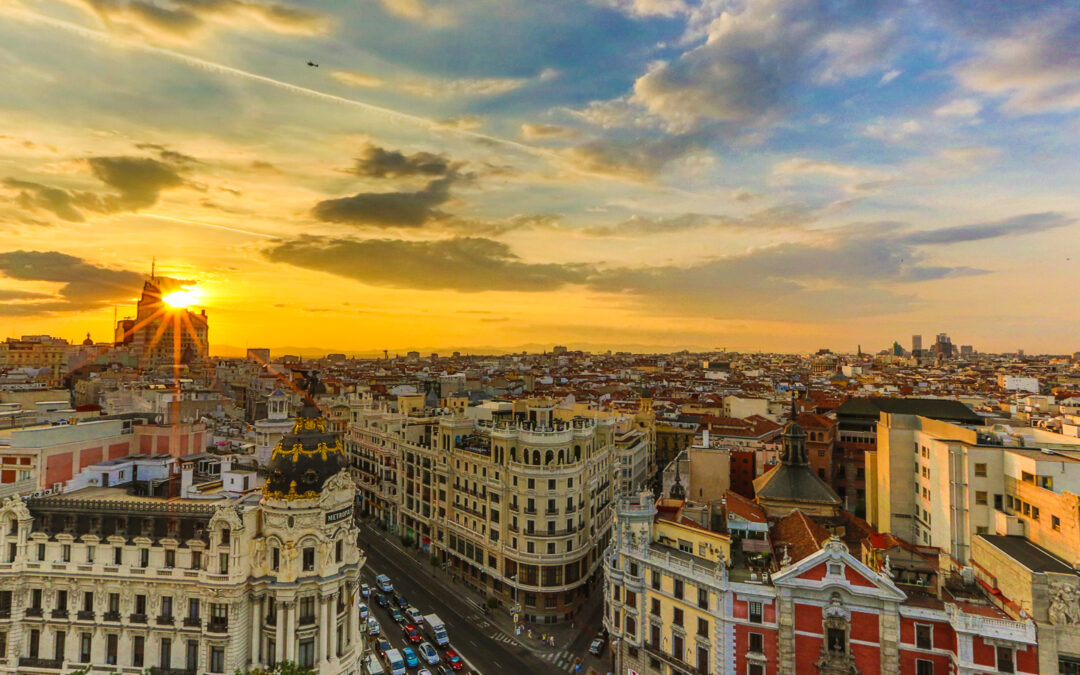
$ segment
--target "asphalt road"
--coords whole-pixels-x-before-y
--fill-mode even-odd
[[[467,668],[472,667],[484,675],[536,673],[545,674],[555,672],[551,664],[539,659],[484,617],[481,606],[471,598],[454,595],[457,590],[444,588],[432,569],[407,553],[391,539],[383,539],[362,526],[361,530],[367,558],[362,577],[373,589],[373,595],[367,604],[381,625],[382,633],[398,650],[407,645],[401,627],[391,618],[387,609],[378,607],[374,600],[374,579],[377,574],[386,574],[391,578],[396,593],[402,595],[424,615],[436,613],[446,625],[452,647],[464,658]]]

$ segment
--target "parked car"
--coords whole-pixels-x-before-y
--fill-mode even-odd
[[[389,577],[384,574],[379,574],[375,579],[377,587],[385,593],[393,593],[393,586]]]
[[[604,646],[604,640],[598,637],[591,642],[589,649],[589,653],[596,656],[600,656],[603,650]]]
[[[427,642],[422,642],[417,649],[428,665],[437,665],[440,661],[440,655],[432,645]]]
[[[395,607],[390,607],[389,612],[392,619],[397,623],[402,625],[406,623],[406,620],[403,614]]]
[[[431,671],[429,669],[425,668],[421,668],[417,673],[417,675],[433,675]]]
[[[419,661],[417,655],[411,647],[406,647],[402,649],[402,654],[407,668],[414,668],[419,665]]]
[[[403,632],[406,638],[413,644],[418,644],[423,641],[423,636],[414,624],[407,624],[403,626]]]
[[[381,593],[375,595],[376,602],[379,606],[384,608],[388,607],[389,603],[386,596]]]
[[[360,590],[363,598],[369,598],[371,592],[371,588],[367,583],[361,584]]]
[[[448,649],[444,655],[444,659],[447,665],[454,671],[459,671],[463,669],[464,663],[459,654],[453,649]]]
[[[374,617],[370,617],[367,619],[368,623],[368,633],[373,636],[378,636],[381,632],[381,627],[378,621]]]
[[[450,667],[444,664],[440,664],[436,666],[436,671],[437,675],[451,675],[452,671]]]
[[[361,619],[366,619],[369,615],[369,610],[368,606],[364,603],[360,603],[358,607],[359,611],[359,615]]]

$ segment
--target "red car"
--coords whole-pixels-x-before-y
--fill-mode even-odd
[[[406,624],[403,628],[404,635],[411,643],[418,644],[423,640],[423,637],[415,625],[411,624]]]
[[[452,670],[457,671],[462,670],[464,666],[464,663],[460,656],[452,649],[447,649],[444,655],[445,660]]]

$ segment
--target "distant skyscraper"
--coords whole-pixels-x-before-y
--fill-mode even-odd
[[[162,298],[168,291],[170,280],[151,275],[145,282],[134,319],[124,319],[118,322],[116,333],[116,343],[130,345],[139,358],[140,366],[146,368],[169,367],[175,365],[190,365],[208,359],[208,320],[204,309],[199,313],[176,307],[168,308]]]
[[[920,353],[922,349],[922,336],[918,334],[912,336],[912,351],[913,355]]]

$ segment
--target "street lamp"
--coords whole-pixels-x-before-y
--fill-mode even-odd
[[[518,604],[517,597],[517,593],[516,574],[509,576],[512,583],[512,588],[514,605],[512,609],[515,628],[519,622],[520,605]]]

